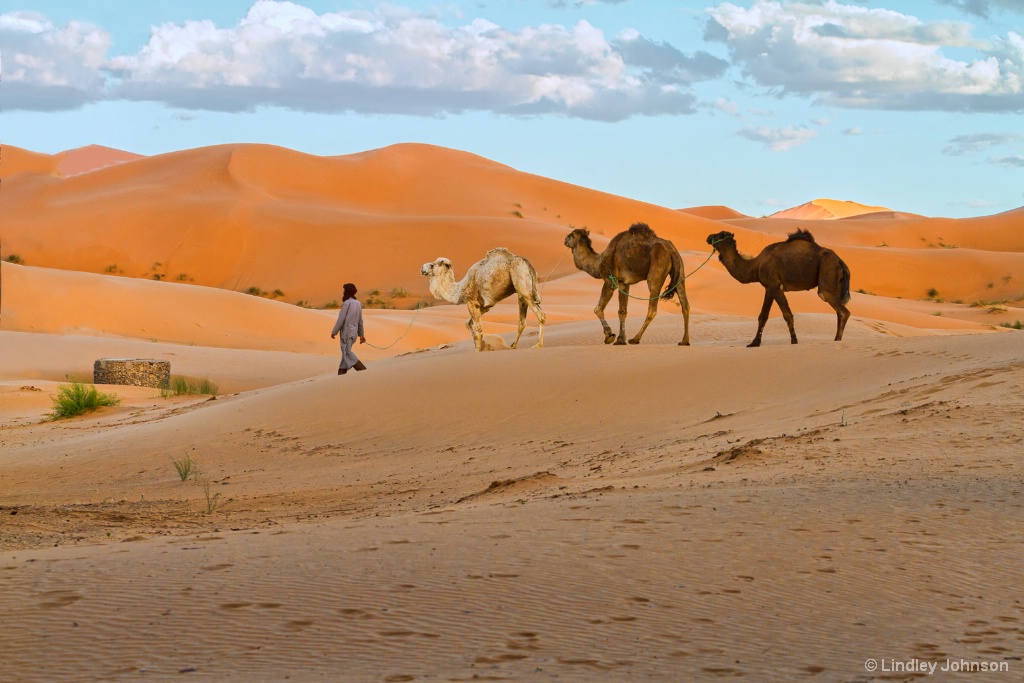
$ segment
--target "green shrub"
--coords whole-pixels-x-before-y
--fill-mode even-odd
[[[88,385],[78,382],[67,384],[58,385],[57,393],[53,398],[53,408],[50,416],[53,420],[71,417],[95,410],[100,407],[117,405],[122,401],[116,395],[100,392],[92,385]]]
[[[24,264],[24,260],[17,254],[10,254],[5,260],[10,263],[15,264]]]
[[[182,482],[185,481],[191,476],[196,479],[200,473],[197,461],[191,459],[190,455],[186,452],[185,457],[179,460],[172,458],[172,462]]]

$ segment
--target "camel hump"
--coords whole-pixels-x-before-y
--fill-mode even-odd
[[[497,248],[490,249],[487,253],[487,257],[489,258],[493,256],[502,256],[514,259],[515,255],[505,247],[495,247]]]
[[[630,226],[628,231],[632,236],[647,238],[657,238],[657,236],[653,229],[649,227],[646,223],[638,222]]]
[[[802,240],[814,243],[816,242],[812,234],[808,231],[804,229],[799,229],[788,235],[787,243],[797,240]]]

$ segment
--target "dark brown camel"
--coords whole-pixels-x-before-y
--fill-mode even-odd
[[[602,325],[605,336],[605,343],[626,344],[625,327],[630,285],[646,280],[650,293],[649,307],[646,319],[636,336],[629,340],[629,344],[639,344],[643,334],[656,315],[659,299],[670,300],[675,293],[678,297],[684,319],[684,336],[679,345],[689,345],[689,306],[686,294],[682,257],[671,242],[658,237],[650,227],[643,223],[637,223],[614,237],[600,255],[594,251],[588,230],[584,228],[573,229],[563,242],[572,251],[576,267],[603,282],[598,304],[594,310]],[[618,314],[620,327],[617,337],[612,331],[604,315],[604,310],[617,288],[619,292]],[[670,278],[668,288],[662,293],[666,278]]]
[[[759,315],[757,333],[748,347],[760,346],[762,332],[768,318],[773,301],[777,303],[789,328],[792,344],[798,344],[793,316],[784,292],[808,290],[817,287],[819,297],[834,308],[837,314],[837,329],[835,341],[840,341],[850,313],[845,305],[850,299],[850,270],[833,250],[818,246],[810,232],[801,229],[789,235],[787,241],[769,244],[755,259],[739,255],[733,233],[724,231],[708,236],[707,241],[718,252],[720,260],[732,276],[741,283],[759,282],[765,289],[763,305]]]

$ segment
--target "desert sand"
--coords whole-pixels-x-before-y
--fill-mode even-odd
[[[263,145],[224,145],[146,158],[97,146],[50,156],[5,145],[0,168],[0,595],[0,681],[267,680],[327,681],[530,680],[1020,680],[1024,673],[1024,606],[1019,588],[1024,522],[1024,338],[1015,327],[1024,316],[1024,209],[956,221],[848,201],[814,200],[831,216],[750,218],[718,203],[677,211],[524,173],[462,151],[406,144],[344,157],[317,157]],[[589,227],[597,249],[637,220],[673,241],[687,264],[692,346],[680,348],[680,308],[666,301],[639,346],[606,346],[593,310],[601,283],[576,269],[561,241],[573,227]],[[834,342],[835,313],[812,292],[789,292],[800,343],[792,346],[776,308],[759,349],[749,349],[764,290],[736,282],[709,252],[706,235],[728,229],[748,255],[797,228],[808,229],[852,269],[852,315],[842,342]],[[458,276],[496,245],[524,255],[536,266],[547,325],[540,350],[534,317],[515,351],[516,303],[506,299],[482,318],[491,352],[473,352],[463,307],[433,300],[418,272],[421,264],[446,255]],[[169,359],[173,373],[216,381],[218,394],[164,397],[149,387],[100,386],[123,402],[72,419],[47,419],[59,384],[91,377],[93,360],[109,357]],[[337,377],[338,346],[329,334],[345,281],[359,283],[369,345],[355,348],[370,369]],[[638,330],[647,304],[632,300],[627,328]],[[183,481],[173,463],[188,459],[198,470]]]

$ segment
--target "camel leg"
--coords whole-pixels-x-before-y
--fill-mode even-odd
[[[690,308],[687,295],[685,289],[685,280],[679,283],[677,290],[677,294],[684,319],[684,336],[679,345],[687,346],[690,345],[689,332],[689,324]]]
[[[781,287],[779,287],[776,292],[774,297],[779,306],[789,330],[791,337],[791,344],[797,344],[798,342],[795,331],[794,318],[786,297]]]
[[[620,283],[618,290],[618,299],[619,305],[618,309],[619,327],[619,333],[614,343],[616,345],[626,345],[625,333],[629,294],[629,286]]]
[[[840,304],[840,306],[837,312],[838,321],[836,337],[834,341],[841,341],[845,328],[847,322],[850,316],[850,312],[845,306]]]
[[[605,343],[609,344],[615,341],[616,337],[612,331],[604,315],[605,310],[615,290],[608,281],[604,281],[599,301],[594,311],[601,323],[605,337]]]
[[[846,306],[835,301],[827,301],[836,310],[837,316],[837,332],[834,341],[841,341],[845,328],[847,322],[850,316],[850,312]]]
[[[517,335],[511,346],[512,349],[515,349],[524,330],[526,325],[525,319],[528,308],[526,301],[521,295],[518,299],[519,315]]]
[[[664,280],[663,276],[659,282],[657,278],[649,280],[648,281],[651,298],[649,302],[649,307],[646,318],[640,329],[633,339],[629,340],[629,344],[639,344],[642,336],[649,325],[653,320],[657,314],[658,305],[661,297],[655,294],[660,294]]]
[[[766,287],[761,311],[758,317],[758,326],[756,334],[752,342],[747,347],[760,347],[763,329],[768,319],[770,310],[774,299],[770,290]]]
[[[482,325],[481,321],[482,313],[480,307],[472,304],[467,304],[470,316],[467,326],[470,330],[472,334],[476,351],[484,351]]]
[[[546,321],[546,317],[543,311],[540,307],[539,302],[532,299],[528,299],[527,304],[533,312],[537,319],[539,324],[539,338],[537,344],[534,345],[534,348],[543,348],[543,341],[544,325]]]

